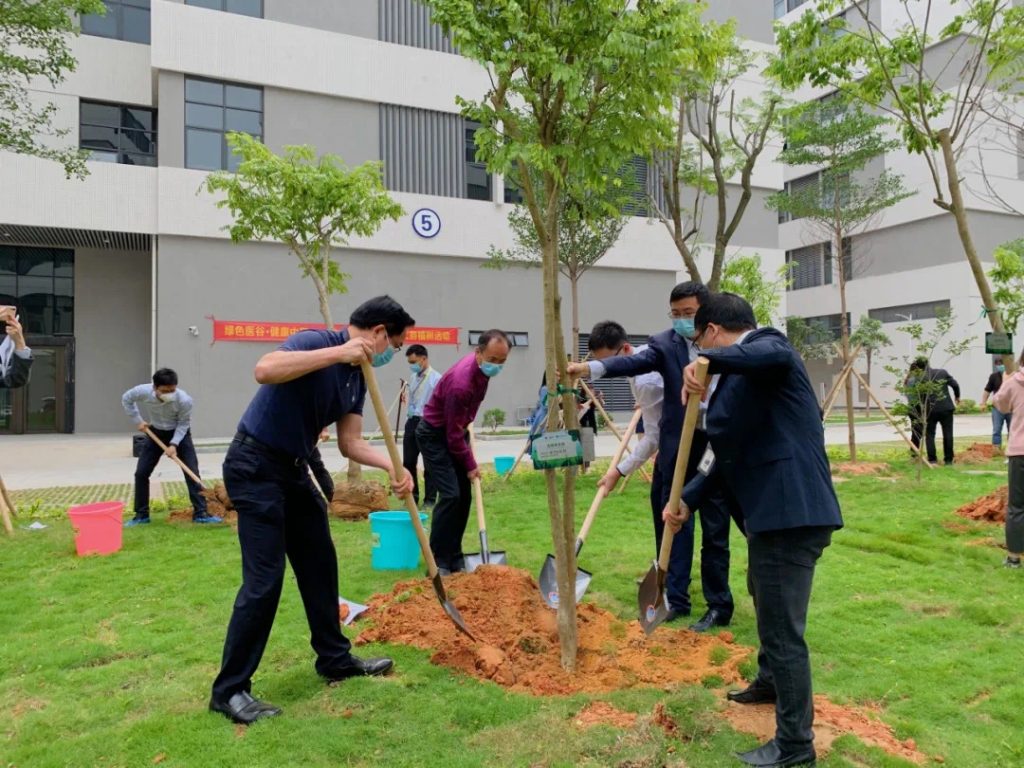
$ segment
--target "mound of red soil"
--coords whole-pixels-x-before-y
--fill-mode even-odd
[[[845,462],[833,466],[832,470],[834,474],[841,474],[853,476],[877,476],[890,474],[890,468],[888,464],[876,462]]]
[[[920,764],[928,759],[926,755],[919,751],[913,739],[900,740],[895,735],[891,727],[880,720],[878,709],[836,705],[823,695],[815,695],[815,748],[819,755],[827,754],[835,740],[844,734],[851,733],[868,745],[877,747],[892,755]],[[729,702],[723,714],[736,730],[758,736],[762,741],[774,737],[776,726],[774,704],[742,705]]]
[[[1003,486],[994,492],[962,506],[956,510],[956,514],[967,519],[997,523],[1005,523],[1008,503],[1008,486]]]
[[[377,482],[355,481],[341,483],[335,490],[330,506],[331,514],[342,519],[351,521],[366,520],[371,512],[389,509],[388,497],[389,493],[385,486]]]
[[[561,668],[556,613],[544,604],[535,580],[525,571],[501,566],[485,566],[470,574],[457,574],[445,581],[448,594],[479,643],[458,632],[442,611],[431,585],[424,579],[398,583],[390,594],[371,597],[368,617],[374,624],[359,635],[356,643],[389,642],[433,650],[432,662],[515,690],[544,695],[610,691],[640,686],[661,686],[679,683],[697,684],[712,676],[726,683],[740,682],[739,665],[753,649],[733,644],[731,634],[728,639],[661,626],[648,638],[637,621],[623,622],[610,613],[586,602],[578,605],[578,647],[577,672],[570,674]]]
[[[994,459],[1002,456],[1000,449],[993,445],[982,443],[974,443],[962,452],[955,454],[955,463],[962,464],[985,464]]]

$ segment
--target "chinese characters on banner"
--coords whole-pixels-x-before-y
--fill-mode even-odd
[[[220,320],[211,317],[213,324],[213,341],[260,342],[281,343],[291,335],[305,329],[323,329],[327,326],[322,323],[290,323],[259,321]],[[418,343],[427,344],[459,345],[459,328],[415,327],[406,332],[406,344]],[[342,330],[347,326],[338,324],[335,329]]]

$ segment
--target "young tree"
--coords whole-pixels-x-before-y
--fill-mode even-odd
[[[68,73],[74,71],[77,63],[68,46],[69,36],[79,34],[76,16],[87,14],[103,14],[106,8],[100,0],[1,0],[0,5],[0,150],[35,156],[56,161],[62,165],[68,178],[73,175],[82,178],[87,174],[85,163],[87,153],[77,148],[60,148],[46,145],[46,137],[59,138],[68,134],[68,129],[57,129],[52,125],[57,106],[50,101],[42,106],[33,103],[27,87],[34,78],[43,78],[55,89]]]
[[[234,242],[269,239],[283,243],[296,258],[304,276],[313,281],[321,315],[328,329],[335,328],[329,302],[330,294],[347,292],[346,277],[332,255],[332,248],[345,245],[349,236],[371,236],[387,219],[396,220],[404,211],[388,194],[383,184],[380,163],[372,161],[349,170],[336,155],[316,156],[315,149],[309,145],[285,147],[283,155],[277,155],[259,141],[246,133],[230,133],[228,137],[229,147],[242,158],[236,173],[220,172],[209,175],[204,184],[208,192],[224,194],[216,205],[230,210],[235,222],[227,228]],[[350,481],[358,480],[362,474],[360,464],[349,461],[347,474]]]
[[[820,320],[809,321],[805,318],[794,316],[789,316],[785,319],[786,335],[791,344],[804,360],[821,360],[834,358],[834,343],[832,339],[832,334],[827,324]]]
[[[669,108],[681,74],[691,63],[692,41],[700,30],[699,5],[671,0],[587,0],[509,0],[482,2],[475,0],[427,0],[427,6],[464,55],[486,66],[491,84],[483,98],[460,98],[464,113],[482,126],[476,133],[478,155],[492,171],[506,172],[514,165],[541,250],[547,387],[549,398],[560,396],[568,428],[577,428],[575,394],[564,371],[566,356],[562,332],[559,284],[559,205],[561,198],[602,191],[609,182],[608,169],[620,168],[669,136]],[[573,550],[576,467],[565,468],[561,497],[555,470],[544,470],[560,595],[574,595],[576,564]],[[576,668],[576,602],[568,598],[559,602],[558,617],[562,664],[567,670]],[[548,429],[556,429],[559,408],[549,408]]]
[[[1015,333],[1020,319],[1024,314],[1024,239],[1019,239],[1000,246],[994,253],[995,266],[988,272],[996,288],[994,296],[1007,332]]]
[[[961,244],[994,331],[1006,331],[996,303],[973,238],[965,198],[960,165],[969,143],[986,120],[1000,121],[1017,133],[1022,127],[1020,113],[1024,75],[1024,7],[1013,0],[961,0],[962,12],[943,28],[935,29],[939,0],[901,0],[907,22],[896,30],[883,29],[877,14],[871,14],[869,0],[822,0],[792,26],[777,28],[777,40],[784,63],[771,68],[784,84],[793,88],[805,82],[817,87],[833,88],[893,118],[905,149],[922,157],[930,173],[935,206],[953,216]],[[1013,355],[1003,357],[1009,371],[1014,369]]]
[[[910,196],[899,175],[887,170],[874,177],[867,177],[864,169],[872,161],[898,146],[897,142],[883,138],[879,130],[888,122],[885,118],[869,114],[858,104],[848,104],[841,97],[822,102],[812,102],[790,111],[785,122],[786,147],[779,157],[788,166],[820,166],[820,184],[776,193],[769,198],[768,204],[796,220],[802,220],[816,242],[826,241],[837,279],[840,305],[840,350],[844,366],[849,363],[851,352],[846,293],[847,283],[861,263],[854,258],[852,236],[876,224],[883,210]],[[852,379],[848,376],[844,379],[850,460],[857,461]]]
[[[737,36],[733,19],[723,24],[705,21],[696,45],[694,66],[682,73],[673,106],[673,134],[668,147],[656,147],[653,156],[661,181],[665,210],[661,210],[655,197],[651,202],[669,233],[692,280],[704,282],[697,263],[696,242],[705,232],[705,205],[713,205],[713,256],[707,284],[712,291],[719,290],[727,249],[745,214],[753,194],[753,173],[777,120],[781,95],[769,85],[757,98],[737,96],[739,81],[764,67],[765,58],[748,50]],[[730,197],[728,182],[738,176],[739,195]]]
[[[559,271],[570,283],[572,331],[572,356],[574,361],[578,353],[580,328],[578,284],[583,275],[598,263],[616,243],[628,218],[619,212],[629,199],[625,185],[609,184],[603,193],[584,193],[579,197],[566,192],[559,200],[557,220]],[[523,206],[514,206],[507,218],[516,243],[511,249],[504,250],[490,247],[489,260],[482,266],[495,269],[503,269],[513,266],[542,267],[542,247],[529,210]]]
[[[850,336],[850,345],[855,348],[859,346],[865,352],[866,360],[866,382],[870,387],[872,371],[872,358],[874,352],[890,345],[891,341],[884,331],[880,320],[862,314],[858,326]],[[867,398],[866,414],[870,417],[871,409],[871,397]]]
[[[789,264],[780,268],[776,281],[767,279],[762,268],[761,257],[756,254],[735,257],[726,262],[722,272],[719,289],[724,292],[735,293],[745,298],[753,307],[757,323],[761,326],[773,326],[776,322],[776,313],[781,302],[782,295],[789,283]]]
[[[938,367],[944,367],[952,360],[967,351],[974,342],[973,338],[952,340],[940,347],[947,336],[953,331],[955,315],[950,311],[939,312],[933,327],[927,333],[921,323],[910,323],[897,329],[911,336],[915,350],[913,354],[892,357],[890,363],[883,367],[900,383],[897,388],[907,402],[893,408],[894,413],[910,416],[912,424],[915,418],[919,420],[921,425],[922,443],[933,403],[945,395],[945,384],[928,375],[935,359],[941,357]],[[918,452],[917,480],[921,480],[921,469],[926,459],[923,447]],[[915,371],[912,367],[916,360],[925,360],[926,369]]]

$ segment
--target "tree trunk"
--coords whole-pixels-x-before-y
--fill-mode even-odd
[[[580,347],[579,340],[580,335],[579,312],[578,283],[579,276],[574,273],[570,276],[571,294],[572,332],[572,347],[571,356],[573,361],[579,360],[579,351]]]
[[[984,308],[991,311],[997,307],[993,294],[971,234],[961,187],[956,160],[949,129],[945,128],[938,131],[937,135],[942,151],[951,203],[950,209],[955,219],[957,229],[966,257],[979,290]],[[1006,333],[1001,314],[989,311],[987,315],[993,331],[999,333]],[[1017,370],[1013,354],[1002,356],[1007,372]]]
[[[843,249],[843,231],[838,218],[841,214],[837,212],[837,226],[834,234],[836,239],[833,249],[833,255],[837,268],[841,308],[840,317],[841,347],[844,367],[850,364],[851,355],[850,344],[850,328],[847,320],[846,273],[845,255]],[[851,462],[857,462],[854,406],[853,401],[853,376],[850,372],[845,379],[845,390],[848,433],[848,448]],[[839,199],[838,192],[835,199]]]
[[[866,380],[869,387],[871,383],[872,355],[872,350],[869,346],[866,350]],[[871,398],[869,395],[866,399],[866,416],[870,419],[871,411]]]
[[[556,562],[556,575],[560,596],[557,618],[561,652],[561,665],[568,671],[575,671],[577,655],[577,616],[575,598],[575,584],[576,564],[574,548],[575,534],[574,516],[576,467],[564,469],[564,485],[561,499],[558,494],[557,470],[545,470],[545,477],[553,545]],[[555,180],[549,176],[545,181],[545,193],[549,202],[545,223],[547,231],[542,239],[542,262],[544,305],[546,374],[549,395],[557,393],[557,384],[568,387],[569,381],[564,374],[566,360],[560,311],[557,207],[550,204]],[[563,417],[567,428],[578,428],[575,396],[568,392],[561,397]],[[557,399],[551,397],[547,427],[550,432],[558,429]]]

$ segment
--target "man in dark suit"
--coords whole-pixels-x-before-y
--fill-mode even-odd
[[[755,604],[760,643],[758,676],[746,690],[729,693],[729,699],[742,703],[776,701],[776,737],[760,748],[738,755],[743,762],[755,766],[813,765],[816,759],[813,743],[813,704],[809,656],[804,634],[815,564],[842,521],[826,455],[820,409],[802,361],[783,334],[772,328],[757,329],[752,309],[744,299],[731,294],[712,295],[696,314],[696,342],[710,362],[711,382],[706,388],[696,382],[693,363],[684,372],[687,396],[702,396],[710,390],[707,424],[708,451],[703,455],[697,476],[686,484],[681,503],[669,502],[664,511],[666,523],[678,527],[688,510],[700,506],[703,496],[712,488],[724,489],[743,515],[748,536],[749,578]]]
[[[920,403],[918,412],[924,414],[924,425],[928,462],[937,463],[936,430],[941,424],[943,439],[944,464],[949,467],[954,461],[954,436],[953,431],[955,410],[960,402],[960,385],[946,370],[931,368],[927,358],[920,357],[913,362],[905,385],[909,388],[909,400]],[[953,389],[953,400],[949,395],[948,389]],[[919,437],[916,445],[920,445]]]
[[[709,293],[702,283],[686,282],[676,285],[670,295],[670,316],[673,327],[649,338],[646,349],[631,355],[618,355],[598,361],[569,365],[570,375],[588,375],[592,378],[639,375],[652,372],[662,374],[665,394],[680,392],[682,387],[682,369],[695,358],[692,341],[695,334],[694,319]],[[716,494],[707,494],[700,509],[702,536],[702,587],[708,610],[690,629],[701,631],[730,624],[734,605],[728,582],[729,564],[729,511]],[[666,396],[659,423],[660,433],[650,498],[658,552],[664,526],[662,511],[667,501],[683,423],[684,411],[679,396]],[[694,543],[694,522],[691,518],[673,541],[666,592],[670,620],[691,614],[689,589]],[[703,430],[697,430],[686,478],[696,474],[698,462],[706,444],[706,436]]]

